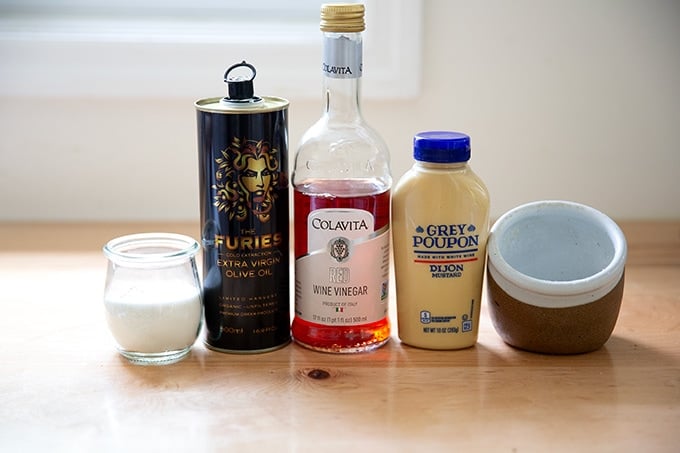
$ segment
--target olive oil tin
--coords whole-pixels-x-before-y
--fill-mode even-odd
[[[253,353],[271,351],[290,343],[289,248],[289,204],[287,100],[275,97],[257,97],[253,91],[254,67],[244,61],[229,68],[224,76],[230,92],[227,97],[196,100],[198,138],[200,213],[203,260],[204,342],[210,349],[234,353]],[[249,72],[246,76],[234,75],[244,71]]]

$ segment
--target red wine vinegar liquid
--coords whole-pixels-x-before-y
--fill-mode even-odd
[[[317,209],[357,209],[366,211],[374,217],[374,231],[387,227],[389,223],[390,203],[390,190],[382,190],[371,181],[341,180],[320,180],[296,186],[294,192],[294,210],[295,255],[296,261],[309,253],[308,246],[308,215]],[[292,325],[292,335],[296,342],[311,349],[330,352],[360,352],[374,349],[389,341],[390,330],[389,317],[386,315],[377,321],[348,325],[331,325],[313,322],[301,318],[296,312]],[[377,256],[375,266],[383,265],[381,256]],[[304,279],[305,275],[296,275],[296,287],[299,279]],[[381,302],[376,300],[376,304]]]

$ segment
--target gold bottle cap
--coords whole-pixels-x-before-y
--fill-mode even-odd
[[[363,4],[349,3],[332,3],[321,5],[321,15],[320,30],[326,32],[361,32],[365,30],[364,13],[365,9]]]

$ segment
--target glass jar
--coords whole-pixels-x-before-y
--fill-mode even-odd
[[[119,352],[132,363],[146,365],[175,363],[187,355],[195,341],[201,327],[203,307],[201,286],[195,262],[195,256],[200,249],[199,243],[190,237],[169,233],[144,233],[124,236],[109,241],[102,249],[109,261],[104,292],[105,314],[110,331],[117,344]]]

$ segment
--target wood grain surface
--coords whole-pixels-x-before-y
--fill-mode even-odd
[[[590,354],[570,356],[540,355],[513,349],[498,339],[483,304],[479,341],[475,347],[459,351],[426,351],[402,345],[395,334],[386,346],[369,354],[334,355],[308,351],[294,344],[274,352],[255,355],[228,355],[208,350],[198,341],[185,361],[164,367],[145,367],[128,364],[115,350],[104,320],[102,298],[106,261],[99,251],[104,241],[121,233],[159,229],[162,225],[14,225],[0,225],[0,451],[276,451],[303,452],[366,451],[489,451],[512,452],[576,451],[677,451],[680,440],[680,266],[663,261],[660,266],[646,257],[628,266],[622,308],[614,333],[603,348]],[[192,233],[190,225],[165,225],[163,230]],[[669,260],[678,263],[677,250]]]

